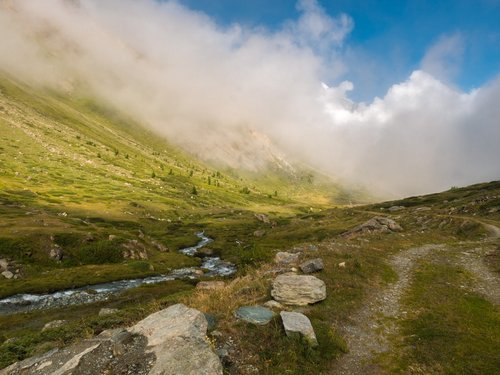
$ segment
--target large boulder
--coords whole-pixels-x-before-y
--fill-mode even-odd
[[[223,373],[222,366],[218,357],[211,349],[206,337],[208,323],[203,313],[197,310],[189,308],[182,304],[178,304],[153,314],[138,323],[130,329],[131,333],[138,334],[146,337],[149,351],[156,355],[156,362],[148,374],[169,375],[179,374],[194,375],[214,375]]]
[[[162,375],[223,375],[221,362],[206,340],[207,322],[202,312],[178,304],[149,316],[129,329],[117,329],[105,331],[93,339],[76,343],[64,349],[50,351],[40,356],[30,358],[12,365],[0,371],[0,375],[56,375],[79,374],[93,375],[110,374]]]
[[[280,314],[281,316],[286,335],[292,337],[296,335],[303,336],[308,342],[312,346],[317,346],[318,344],[316,336],[314,330],[310,321],[308,317],[301,313],[297,312],[292,312],[282,311]]]
[[[283,274],[285,275],[280,275],[273,281],[272,286],[271,294],[274,299],[282,304],[291,305],[306,305],[315,303],[324,300],[326,297],[326,287],[323,281],[313,276],[307,275],[303,275]]]

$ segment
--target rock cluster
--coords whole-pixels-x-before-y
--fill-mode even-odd
[[[0,375],[16,375],[20,374],[47,375],[78,373],[90,375],[107,374],[129,374],[144,375],[151,374],[176,375],[180,374],[193,375],[223,375],[221,362],[206,340],[207,320],[202,312],[189,308],[180,303],[153,314],[128,329],[117,329],[105,331],[95,338],[76,343],[62,350],[55,349],[40,356],[31,358],[15,363],[0,371]]]
[[[21,277],[21,271],[20,269],[16,267],[14,262],[9,262],[9,260],[5,258],[1,258],[3,259],[0,259],[0,275],[7,279],[17,279]]]
[[[378,216],[371,219],[360,225],[359,225],[348,231],[343,233],[342,236],[348,238],[353,238],[363,234],[380,233],[384,233],[397,232],[402,231],[402,227],[398,223],[391,219],[384,217],[380,217]]]

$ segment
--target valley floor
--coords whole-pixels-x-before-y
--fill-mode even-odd
[[[98,334],[106,329],[129,325],[158,310],[179,302],[209,314],[216,322],[215,330],[209,332],[210,342],[220,355],[226,374],[496,374],[500,365],[500,319],[499,302],[500,242],[499,233],[500,219],[494,208],[497,201],[487,201],[485,208],[477,203],[477,194],[491,196],[491,190],[484,187],[463,192],[464,197],[450,199],[451,192],[439,197],[422,197],[417,205],[413,199],[355,208],[339,208],[285,217],[276,215],[266,224],[252,214],[243,212],[237,218],[226,213],[226,222],[220,226],[216,220],[203,222],[207,234],[215,239],[212,248],[227,247],[221,254],[239,265],[237,277],[217,279],[224,282],[222,288],[210,289],[193,288],[199,280],[178,280],[136,288],[108,301],[0,317],[0,362],[3,367],[15,361]],[[252,325],[235,318],[234,313],[241,306],[261,305],[270,299],[270,286],[277,275],[289,271],[293,265],[277,265],[272,258],[278,250],[298,255],[297,264],[305,260],[319,258],[323,259],[324,269],[314,275],[326,283],[327,299],[312,305],[284,309],[299,311],[309,317],[316,333],[319,346],[313,349],[302,339],[286,337],[278,314],[266,325]],[[402,225],[402,230],[374,230],[356,232],[353,228],[375,217],[391,219]],[[42,330],[45,324],[55,320],[66,320],[63,326]],[[116,309],[108,315],[98,314],[103,307]],[[246,245],[227,251],[235,240]]]

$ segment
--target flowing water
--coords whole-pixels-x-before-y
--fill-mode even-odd
[[[236,272],[236,265],[222,260],[218,257],[204,257],[200,268],[195,267],[183,268],[172,270],[169,274],[152,276],[142,278],[123,280],[85,286],[80,288],[70,289],[44,294],[20,294],[5,298],[0,300],[0,315],[5,315],[36,310],[102,301],[107,299],[123,291],[144,285],[169,281],[177,279],[186,278],[194,279],[200,276],[200,270],[203,270],[203,276],[230,276]],[[197,245],[179,250],[182,253],[189,256],[194,256],[198,250],[213,241],[210,237],[205,236],[202,231],[196,234],[200,240]]]

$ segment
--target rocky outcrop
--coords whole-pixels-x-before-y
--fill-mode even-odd
[[[400,232],[402,228],[398,223],[391,219],[384,217],[379,217],[377,216],[358,226],[348,231],[343,233],[342,236],[348,238],[353,238],[363,234],[380,233]]]
[[[282,304],[291,305],[306,305],[315,303],[324,300],[326,297],[326,286],[323,281],[313,276],[307,275],[303,275],[283,274],[285,275],[280,275],[273,281],[272,286],[271,294],[274,299]]]
[[[292,312],[282,311],[280,314],[281,316],[286,335],[291,337],[292,336],[299,335],[305,338],[308,343],[312,346],[317,346],[318,344],[316,336],[314,330],[310,321],[308,317],[301,313],[297,312]]]
[[[148,259],[148,255],[145,247],[142,243],[137,240],[129,240],[122,245],[123,248],[122,255],[124,259],[141,260]]]
[[[324,266],[322,259],[318,258],[310,260],[308,260],[300,264],[300,268],[303,273],[311,273],[318,272],[322,270],[323,270]]]
[[[149,316],[129,329],[117,329],[105,331],[95,338],[74,344],[64,349],[56,349],[37,357],[30,358],[12,365],[0,371],[0,375],[62,375],[73,374],[90,375],[113,374],[156,375],[176,375],[180,374],[193,375],[223,375],[222,366],[219,359],[206,340],[207,322],[202,312],[178,304]]]

